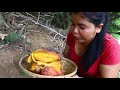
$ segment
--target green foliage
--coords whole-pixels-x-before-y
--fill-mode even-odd
[[[7,35],[9,36],[6,36],[4,40],[3,39],[4,43],[9,43],[17,41],[21,38],[20,37],[16,32],[11,32]]]
[[[47,25],[51,25],[52,27],[52,25],[57,28],[64,29],[62,30],[67,29],[69,22],[70,24],[70,18],[71,20],[69,13],[70,12],[40,12],[40,19],[39,20],[43,23]],[[33,13],[29,12],[30,13],[36,17],[38,17],[37,14],[38,16],[38,12],[34,13],[36,12],[31,12]]]
[[[51,23],[52,24],[56,27],[64,29],[67,29],[69,22],[70,24],[70,19],[71,19],[68,12],[58,12],[56,13],[55,14],[55,15]]]
[[[120,40],[120,12],[110,12],[109,15],[110,13],[110,17],[111,21],[109,27],[109,31],[107,32],[111,33],[112,36],[119,40]]]
[[[118,34],[116,34],[112,33],[111,35],[117,39],[120,40],[120,35]]]
[[[115,34],[120,32],[119,27],[115,25],[110,24],[109,29],[108,33],[109,32]]]

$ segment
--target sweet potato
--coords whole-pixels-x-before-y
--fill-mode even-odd
[[[40,74],[43,75],[52,76],[56,76],[60,75],[55,69],[49,66],[47,66],[43,69],[41,69]]]
[[[32,52],[28,58],[27,63],[32,66],[30,66],[30,71],[44,75],[55,76],[61,75],[62,73],[62,69],[61,71],[62,66],[60,60],[60,58],[58,54],[54,52],[42,50],[39,50]],[[45,67],[42,67],[43,66]]]
[[[56,53],[48,51],[41,50],[39,51],[33,52],[32,55],[33,53],[32,58],[33,58],[38,61],[45,62],[47,63],[48,62],[58,61],[60,59],[59,55],[56,54]]]

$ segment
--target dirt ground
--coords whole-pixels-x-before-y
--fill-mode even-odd
[[[20,59],[24,57],[24,55],[28,54],[33,51],[38,49],[49,48],[53,48],[59,53],[61,53],[63,49],[57,46],[61,46],[59,42],[59,41],[54,40],[52,36],[49,35],[46,31],[41,29],[41,28],[38,27],[40,26],[32,26],[32,25],[30,26],[26,29],[30,31],[26,33],[26,35],[25,40],[21,40],[16,42],[13,42],[9,44],[3,45],[0,46],[0,78],[31,78],[31,77],[24,73],[21,69],[19,65],[19,63]]]

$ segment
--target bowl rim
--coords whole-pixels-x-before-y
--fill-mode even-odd
[[[19,60],[19,65],[22,70],[28,75],[31,77],[36,78],[61,78],[70,77],[76,74],[78,68],[76,64],[71,60],[64,57],[61,57],[61,59],[64,59],[70,62],[71,63],[75,66],[75,70],[71,73],[66,75],[54,76],[49,76],[41,75],[34,73],[33,72],[29,71],[22,66],[22,64],[21,64],[23,59],[29,55],[25,55],[24,57]]]

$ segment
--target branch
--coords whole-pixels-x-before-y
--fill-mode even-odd
[[[26,14],[34,18],[37,18],[31,14],[27,12],[26,13]]]
[[[19,34],[21,36],[23,32],[28,24],[27,24],[23,26]]]
[[[39,23],[40,22],[38,22],[34,20],[33,19],[33,18],[22,15],[20,14],[18,15],[12,14],[18,17],[21,17],[29,19],[29,20],[38,25],[39,25],[44,28],[57,34],[64,38],[66,38],[66,36],[62,35],[62,34],[57,32],[55,29],[51,28]]]
[[[65,38],[67,37],[59,33],[53,29],[46,26],[42,24],[38,24],[45,28],[53,32],[54,32],[59,35]]]

